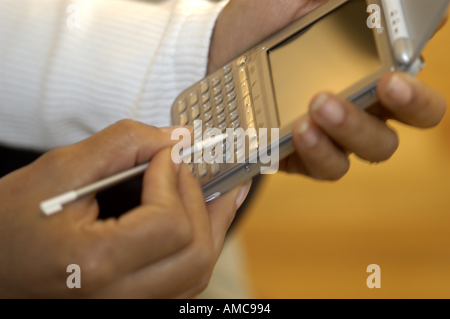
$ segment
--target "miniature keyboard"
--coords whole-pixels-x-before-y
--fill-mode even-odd
[[[209,162],[203,161],[203,150],[201,154],[195,154],[188,165],[195,176],[200,179],[210,179],[222,172],[233,163],[244,163],[249,152],[248,147],[254,149],[258,148],[258,141],[256,130],[256,122],[254,114],[248,69],[246,65],[247,56],[242,56],[235,61],[216,71],[181,94],[176,101],[172,110],[172,117],[174,124],[194,126],[194,143],[211,136],[215,134],[210,132],[220,132],[224,134],[232,132],[224,142],[222,146],[222,152],[218,152],[217,148],[208,153]],[[249,145],[245,144],[245,133],[247,129],[252,129],[248,139]]]

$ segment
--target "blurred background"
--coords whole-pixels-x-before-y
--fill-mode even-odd
[[[250,278],[250,283],[256,298],[450,298],[450,115],[436,128],[428,130],[414,129],[392,122],[400,137],[400,148],[392,159],[385,163],[372,165],[353,157],[351,171],[339,182],[319,182],[300,176],[292,176],[282,173],[266,177],[235,232],[244,246]],[[427,67],[419,74],[419,79],[441,90],[450,102],[450,23],[433,38],[424,52]],[[381,289],[369,289],[365,283],[369,275],[366,270],[370,264],[378,264],[381,269]]]

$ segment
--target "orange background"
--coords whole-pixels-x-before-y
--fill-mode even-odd
[[[439,127],[429,130],[420,130],[393,123],[400,136],[400,148],[392,159],[382,164],[371,165],[352,156],[352,169],[342,180],[333,183],[319,182],[300,176],[291,176],[281,173],[266,178],[237,232],[242,239],[246,250],[251,283],[257,298],[450,298],[450,115],[447,115]],[[426,67],[419,76],[421,80],[441,90],[450,102],[450,25],[448,25],[434,37],[424,52]],[[381,289],[369,289],[365,282],[369,275],[366,271],[369,264],[378,264],[381,268]]]

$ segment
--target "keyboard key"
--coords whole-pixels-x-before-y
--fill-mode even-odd
[[[211,162],[209,163],[213,163],[217,158],[220,152],[218,151],[214,148],[210,151],[209,155],[209,159],[207,159]],[[219,146],[218,146],[219,148],[221,147]]]
[[[226,151],[224,151],[223,161],[226,163],[233,163],[234,159],[234,152],[230,149]]]
[[[241,69],[240,67],[239,74],[240,82],[242,83],[243,81],[248,80],[248,74],[247,69],[246,67],[242,67]]]
[[[245,111],[246,119],[248,124],[249,123],[254,122],[255,118],[254,119],[254,114],[252,108],[247,108]]]
[[[236,162],[239,163],[245,163],[245,150],[238,150],[236,153]]]
[[[184,113],[182,112],[186,111],[187,107],[187,101],[188,100],[184,99],[178,102],[178,112],[180,113]]]
[[[233,132],[234,140],[235,141],[239,140],[237,139],[242,139],[242,138],[244,135],[244,131],[242,130],[236,130]]]
[[[236,93],[234,92],[231,93],[227,95],[228,102],[233,102],[236,98]]]
[[[249,139],[249,149],[253,151],[255,151],[259,148],[259,144],[258,139],[256,134],[255,136],[251,136]]]
[[[226,123],[223,123],[219,125],[219,129],[220,129],[222,133],[226,133],[226,130],[228,126],[228,123],[224,122]]]
[[[206,79],[200,83],[201,94],[204,94],[209,91],[209,81]]]
[[[214,175],[216,175],[220,173],[220,165],[216,162],[214,162],[211,167],[211,173]]]
[[[228,108],[229,112],[232,112],[236,110],[238,106],[238,105],[237,101],[234,101],[228,105]]]
[[[215,87],[213,91],[213,94],[216,96],[221,93],[222,93],[222,87],[223,86],[219,85]]]
[[[200,120],[196,120],[193,122],[194,126],[194,130],[201,130],[202,128],[202,121]]]
[[[229,73],[231,74],[227,74],[224,78],[226,84],[230,83],[233,79],[234,77],[233,73]]]
[[[203,104],[207,103],[210,99],[211,95],[210,93],[205,93],[207,94],[202,95],[202,104]]]
[[[231,93],[234,89],[235,88],[235,84],[233,83],[231,83],[227,85],[226,88],[227,93]]]
[[[206,103],[203,105],[203,112],[205,113],[211,110],[212,106],[212,104],[210,101]]]
[[[232,66],[233,65],[230,64],[226,65],[223,69],[223,71],[225,75],[230,73],[232,70]]]
[[[245,153],[245,140],[239,139],[235,142],[235,145],[236,153],[240,151],[240,152]]]
[[[222,77],[218,76],[214,78],[213,78],[212,82],[212,86],[215,87],[221,83],[221,78]]]
[[[232,144],[227,142],[226,140],[222,145],[223,151],[224,153],[230,151],[231,149]]]
[[[200,108],[199,106],[195,106],[191,108],[191,116],[192,120],[194,120],[198,119],[201,113]]]
[[[247,57],[248,56],[244,55],[239,58],[238,59],[236,65],[239,66],[243,65],[244,64],[247,62]]]
[[[196,143],[202,140],[202,130],[200,129],[198,130],[194,130],[194,142]]]
[[[198,101],[198,94],[196,90],[194,93],[193,91],[190,95],[190,106],[191,106],[195,105]]]
[[[244,97],[244,105],[246,108],[250,108],[252,105],[251,97],[252,96],[248,95]]]
[[[221,104],[217,106],[216,109],[216,114],[218,115],[223,113],[225,108],[224,104]]]
[[[223,102],[224,96],[221,94],[215,97],[215,104],[218,105]]]
[[[224,113],[223,113],[221,114],[217,117],[217,120],[219,124],[220,124],[224,123],[227,117],[228,116]]]
[[[205,129],[207,129],[205,130],[210,129],[215,127],[215,125],[214,121],[211,121],[205,124]]]
[[[182,125],[183,126],[188,124],[189,120],[189,118],[187,112],[183,113],[180,116],[180,125]]]
[[[249,84],[248,81],[243,81],[241,85],[242,95],[244,98],[248,96],[249,96],[250,92],[249,88]]]
[[[239,115],[239,111],[233,111],[235,112],[230,113],[230,121],[234,121],[238,119]]]
[[[212,129],[207,129],[209,130],[206,130],[204,135],[205,137],[205,139],[207,139],[211,138],[215,136],[216,131]]]
[[[232,121],[231,128],[236,129],[240,127],[241,125],[240,120],[237,120],[233,122]]]
[[[197,170],[198,168],[198,175],[201,179],[201,177],[205,177],[207,175],[208,171],[207,164],[204,162],[197,164],[198,165]]]
[[[213,112],[210,111],[210,112],[205,113],[203,118],[205,122],[209,122],[212,118],[213,116]]]

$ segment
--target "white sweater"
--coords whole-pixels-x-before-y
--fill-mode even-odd
[[[79,141],[123,118],[135,119],[154,126],[170,126],[170,108],[177,95],[191,84],[205,75],[211,35],[218,15],[227,1],[196,0],[22,0],[0,0],[0,144],[44,151]]]

